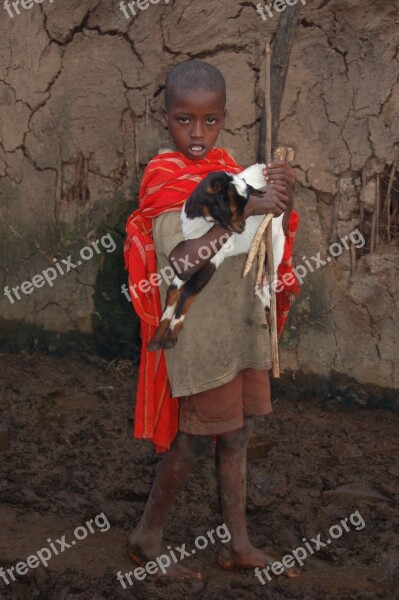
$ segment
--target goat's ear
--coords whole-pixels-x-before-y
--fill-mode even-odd
[[[214,195],[219,193],[222,189],[222,186],[219,180],[215,179],[209,183],[206,189],[206,193],[210,195]]]
[[[252,186],[248,184],[247,184],[248,186],[249,194],[256,197],[262,197],[264,192],[263,192],[260,190],[256,189]]]

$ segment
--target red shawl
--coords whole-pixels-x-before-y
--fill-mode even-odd
[[[277,331],[280,339],[290,307],[295,299],[300,293],[300,286],[293,270],[293,250],[295,237],[299,224],[299,215],[295,210],[291,210],[290,217],[288,223],[288,230],[286,235],[283,255],[282,260],[277,270],[278,285],[276,285]]]
[[[157,262],[152,232],[152,219],[165,212],[180,210],[185,201],[200,182],[211,172],[220,170],[239,174],[242,169],[226,151],[220,148],[213,148],[204,159],[193,161],[178,152],[168,152],[155,156],[146,168],[140,188],[139,197],[139,207],[128,219],[126,227],[127,236],[124,249],[125,264],[127,269],[130,295],[134,307],[140,319],[142,343],[135,416],[134,437],[152,439],[158,453],[168,450],[177,432],[178,422],[178,399],[172,397],[167,374],[165,357],[163,350],[148,353],[147,346],[158,325],[162,312],[159,290],[157,283]],[[298,224],[299,217],[296,212],[292,211],[288,229],[293,232],[292,238],[287,236],[284,253],[285,268],[291,271],[293,236]],[[290,304],[284,291],[276,295],[283,301],[279,323],[281,332]],[[297,280],[295,285],[288,287],[290,292],[295,293],[294,288],[300,290]]]

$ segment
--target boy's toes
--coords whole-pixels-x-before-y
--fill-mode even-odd
[[[290,568],[285,568],[285,576],[288,578],[296,578],[301,576],[301,572],[299,568],[297,567],[292,567]]]
[[[172,580],[202,580],[204,577],[202,571],[194,570],[180,563],[173,563],[169,560],[167,565],[162,561],[158,562],[158,559],[155,559],[159,566],[156,572],[149,575],[148,579],[156,581],[161,580],[165,581]],[[128,541],[126,549],[129,556],[133,562],[140,566],[145,568],[146,563],[151,562],[155,563],[156,562],[143,555],[131,545],[129,541]]]
[[[203,580],[204,576],[202,572],[191,569],[182,564],[178,563],[179,564],[173,564],[167,568],[165,573],[160,573],[154,578],[157,579],[163,578],[173,580]]]
[[[271,569],[274,563],[282,563],[281,559],[268,552],[267,553],[251,546],[248,546],[245,550],[239,553],[227,552],[226,551],[219,554],[217,561],[219,567],[226,570],[242,570],[259,568],[263,569],[266,568]],[[301,576],[301,570],[295,566],[289,568],[285,567],[281,574],[288,578],[295,578]]]

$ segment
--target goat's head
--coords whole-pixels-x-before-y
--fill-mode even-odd
[[[218,171],[210,174],[199,184],[187,203],[186,207],[187,217],[192,218],[199,216],[215,221],[231,232],[236,233],[242,233],[245,228],[245,220],[243,216],[244,208],[248,200],[250,195],[254,190],[238,175]]]

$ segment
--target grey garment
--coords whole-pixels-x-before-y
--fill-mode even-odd
[[[173,396],[178,397],[190,395],[220,386],[232,380],[240,370],[247,368],[268,369],[272,367],[269,331],[262,302],[254,293],[255,267],[244,280],[241,275],[246,254],[226,258],[224,262],[216,271],[211,279],[190,307],[186,317],[175,348],[165,351],[167,370]],[[160,290],[162,305],[164,307],[168,285],[173,280],[173,272],[168,257],[177,244],[184,240],[180,219],[180,211],[174,211],[161,215],[153,220],[153,233],[158,263],[158,272],[161,277]]]

